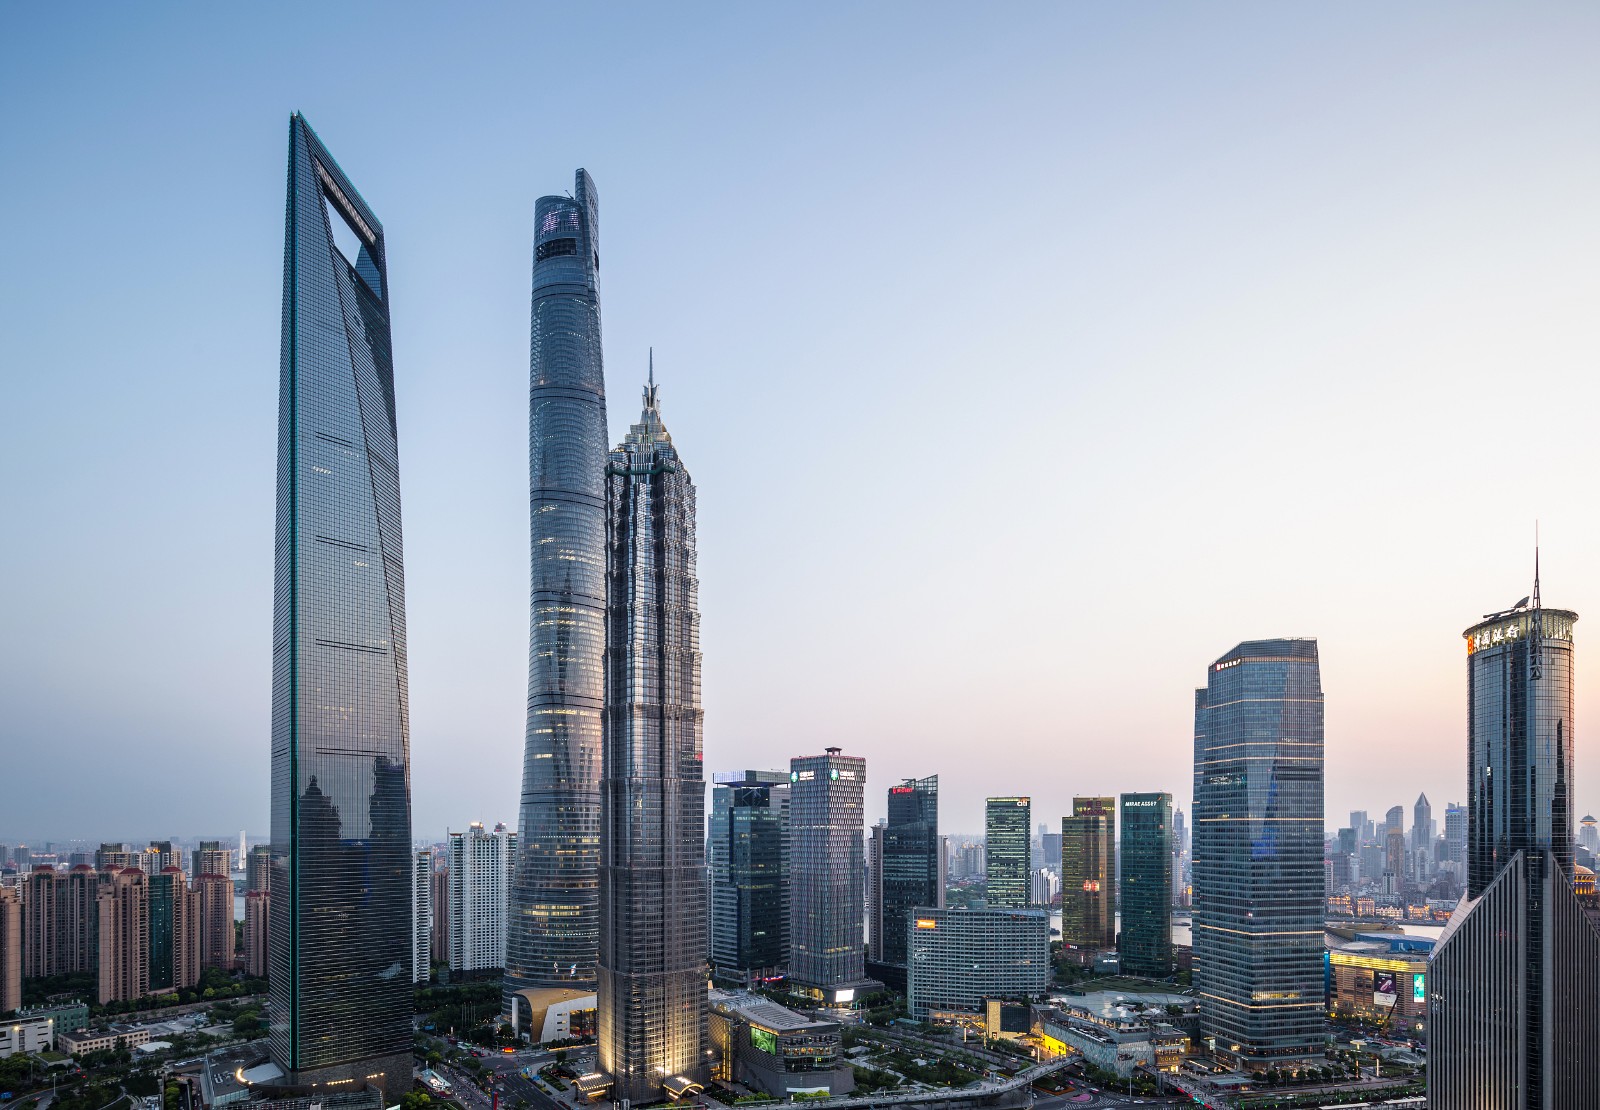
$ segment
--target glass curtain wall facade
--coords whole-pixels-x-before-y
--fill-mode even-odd
[[[396,1102],[411,1082],[410,865],[408,691],[400,494],[385,244],[382,226],[302,116],[290,122],[279,412],[272,705],[271,1053],[292,1085],[371,1081]]]
[[[831,746],[823,755],[792,758],[790,772],[791,937],[790,976],[800,991],[828,1003],[850,1003],[860,991],[879,985],[866,979],[863,943],[865,878],[863,834],[865,761]]]
[[[1073,799],[1073,813],[1062,822],[1062,939],[1064,945],[1093,950],[1111,949],[1116,943],[1115,908],[1116,904],[1114,831],[1116,815],[1116,800],[1110,797],[1078,797]]]
[[[789,809],[789,778],[786,772],[749,770],[717,775],[713,786],[709,841],[711,886],[711,955],[717,977],[743,985],[783,975],[787,964],[789,937],[788,813]]]
[[[1322,1059],[1324,1038],[1323,707],[1317,643],[1310,638],[1243,642],[1209,666],[1207,686],[1196,691],[1193,859],[1194,986],[1200,1002],[1202,1035],[1221,1058],[1253,1070],[1295,1070]]]
[[[1121,852],[1118,860],[1121,925],[1118,947],[1121,973],[1160,979],[1173,974],[1172,930],[1170,909],[1174,853],[1171,793],[1125,793],[1120,796],[1121,830]]]
[[[942,842],[938,834],[938,776],[907,780],[889,789],[887,804],[887,827],[882,831],[881,865],[881,962],[901,967],[906,964],[908,928],[915,907],[944,907],[945,901]]]
[[[530,334],[529,449],[531,579],[528,697],[519,827],[519,853],[508,913],[505,989],[507,1013],[518,990],[593,985],[598,942],[598,887],[605,583],[605,470],[608,451],[598,279],[598,198],[591,176],[579,168],[571,196],[544,196],[536,203]]]
[[[1541,608],[1536,582],[1532,608],[1496,614],[1466,630],[1468,685],[1467,891],[1436,947],[1429,968],[1429,1105],[1443,1108],[1497,1106],[1540,1108],[1600,1106],[1600,1057],[1592,1051],[1600,1026],[1593,999],[1600,980],[1600,933],[1573,893],[1574,647],[1575,612]]]
[[[1031,799],[1026,797],[1001,797],[986,799],[986,904],[992,908],[1026,908],[1030,901],[1030,867]]]
[[[694,486],[661,420],[654,380],[645,388],[644,413],[609,459],[605,474],[607,502],[603,746],[599,888],[598,1068],[613,1079],[612,1098],[645,1104],[710,1080],[707,1047],[705,826]]]

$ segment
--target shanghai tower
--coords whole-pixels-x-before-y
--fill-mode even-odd
[[[384,1089],[387,1105],[398,1101],[411,1085],[412,1007],[409,938],[411,914],[407,651],[395,402],[383,227],[301,115],[290,120],[278,436],[273,639],[270,926],[270,1052],[287,1085],[335,1093],[369,1082]]]
[[[593,988],[598,941],[599,798],[605,595],[604,474],[608,450],[598,289],[597,196],[588,172],[578,169],[571,196],[543,196],[536,204],[530,340],[529,425],[531,568],[529,681],[519,828],[520,848],[511,892],[504,987],[505,1011],[516,1020],[516,992],[539,988]]]

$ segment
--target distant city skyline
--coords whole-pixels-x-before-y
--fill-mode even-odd
[[[404,458],[415,830],[432,839],[470,815],[516,824],[526,709],[528,260],[535,200],[583,164],[607,189],[606,354],[632,368],[652,343],[700,482],[707,767],[778,767],[829,742],[867,758],[866,821],[882,816],[887,785],[938,772],[943,830],[981,830],[984,797],[1026,793],[1053,828],[1077,797],[1166,790],[1187,810],[1192,676],[1234,642],[1282,633],[1318,638],[1326,696],[1327,829],[1352,809],[1466,802],[1459,630],[1528,592],[1534,519],[1542,521],[1546,588],[1579,613],[1600,611],[1600,516],[1590,508],[1600,446],[1579,424],[1539,434],[1540,468],[1487,466],[1521,442],[1506,408],[1579,415],[1597,410],[1600,149],[1591,140],[1600,11],[1573,3],[1524,10],[1420,3],[1310,7],[1027,8],[974,34],[964,8],[711,9],[563,12],[565,31],[596,49],[525,61],[546,9],[394,7],[376,24],[351,9],[320,12],[316,42],[278,12],[22,7],[7,11],[0,96],[15,108],[0,150],[43,171],[0,180],[0,203],[30,216],[9,228],[0,293],[11,421],[0,443],[0,507],[20,537],[0,550],[0,574],[13,586],[0,645],[0,774],[29,785],[0,816],[0,842],[265,833],[272,604],[272,454],[281,252],[282,118],[302,107],[359,171],[394,249],[395,369]],[[937,480],[905,480],[902,445],[929,436],[955,461]],[[1578,814],[1600,811],[1600,760],[1579,740],[1572,791]],[[794,466],[750,468],[751,452],[791,438],[805,446]],[[949,583],[1004,581],[980,606],[949,603]],[[155,127],[205,152],[177,170]],[[1600,703],[1600,673],[1577,675],[1577,710]]]

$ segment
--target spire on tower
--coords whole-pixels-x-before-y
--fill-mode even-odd
[[[649,350],[649,363],[647,384],[644,390],[644,408],[646,413],[659,415],[659,404],[657,390],[653,375],[653,345]]]

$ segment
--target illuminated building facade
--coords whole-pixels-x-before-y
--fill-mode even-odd
[[[1194,986],[1200,1002],[1202,1037],[1221,1059],[1254,1070],[1294,1070],[1322,1059],[1324,1040],[1323,705],[1317,645],[1311,638],[1243,642],[1209,666],[1207,686],[1196,691],[1193,858]]]
[[[612,1098],[647,1103],[709,1081],[705,961],[708,949],[696,525],[695,487],[663,424],[652,372],[641,417],[610,456],[606,468],[606,589],[601,807],[598,996],[598,1067],[613,1080]]]
[[[1073,801],[1073,813],[1062,820],[1062,945],[1091,950],[1111,949],[1116,943],[1116,911],[1114,835],[1116,800],[1110,797],[1075,797]]]
[[[302,116],[290,121],[280,374],[272,700],[270,1051],[289,1084],[301,1086],[371,1082],[396,1103],[411,1084],[412,992],[409,973],[410,859],[408,680],[400,494],[385,241],[381,224]],[[204,963],[225,966],[232,962],[232,893],[229,878],[201,876]]]
[[[708,860],[711,880],[711,956],[717,978],[743,985],[784,974],[788,958],[789,930],[789,883],[788,862],[789,777],[787,772],[748,770],[716,775],[712,793]]]
[[[839,747],[829,747],[823,755],[793,758],[790,765],[791,979],[797,989],[829,1005],[848,1005],[882,984],[866,978],[863,946],[865,873],[863,835],[863,808],[866,771],[864,758],[844,755]]]
[[[1385,933],[1357,934],[1352,940],[1328,944],[1329,984],[1328,1010],[1331,1016],[1352,1017],[1402,1036],[1424,1034],[1427,1015],[1426,977],[1429,954],[1435,945],[1432,939]]]
[[[1468,685],[1468,765],[1467,896],[1460,901],[1435,949],[1428,973],[1429,1105],[1440,1110],[1481,1107],[1552,1108],[1600,1105],[1600,1055],[1593,1050],[1600,1024],[1593,1000],[1600,980],[1600,935],[1575,892],[1573,777],[1574,740],[1574,612],[1542,608],[1536,576],[1533,604],[1493,615],[1466,630]]]
[[[1121,917],[1121,929],[1118,945],[1121,973],[1160,979],[1173,974],[1171,903],[1173,852],[1172,795],[1159,793],[1125,793],[1120,796],[1121,853],[1118,861]]]
[[[910,1017],[923,1021],[984,1013],[987,999],[1027,1000],[1039,997],[1048,987],[1050,977],[1048,913],[1040,910],[972,909],[919,907],[908,925],[907,1004]]]
[[[985,811],[985,868],[987,905],[993,908],[1026,908],[1030,903],[1031,799],[1027,797],[997,797],[987,799]]]
[[[481,822],[472,822],[466,831],[448,831],[448,960],[451,972],[473,972],[504,968],[505,961],[508,890],[516,857],[517,836],[499,823],[489,832]]]
[[[508,915],[504,996],[508,1014],[518,991],[537,988],[594,987],[598,940],[598,889],[606,535],[604,478],[608,449],[598,279],[598,198],[591,176],[579,168],[571,196],[543,196],[536,202],[530,333],[529,424],[530,549],[531,553],[529,671],[518,855]]]

